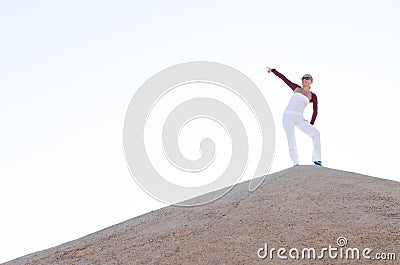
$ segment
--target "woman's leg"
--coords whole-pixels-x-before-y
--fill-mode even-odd
[[[321,149],[320,136],[320,132],[312,125],[306,120],[304,119],[299,119],[297,123],[296,124],[300,130],[301,130],[311,137],[313,142],[313,153],[312,157],[313,161],[321,161]]]
[[[283,117],[283,126],[285,130],[287,138],[289,150],[289,153],[294,165],[295,165],[299,164],[299,160],[298,156],[296,143],[294,126],[295,116],[288,114],[284,114]]]

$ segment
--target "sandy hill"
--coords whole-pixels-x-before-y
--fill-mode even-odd
[[[248,182],[241,183],[220,199],[206,205],[194,207],[169,206],[140,216],[70,242],[16,259],[4,264],[177,264],[400,264],[400,183],[349,172],[314,166],[298,166],[269,175],[260,188],[251,193],[247,190]],[[367,260],[361,255],[364,250],[367,257],[375,258],[376,253],[390,261]],[[357,258],[356,247],[359,252],[360,260],[352,259],[352,251]],[[322,249],[331,247],[331,256]],[[276,249],[282,248],[280,258]],[[315,260],[311,248],[315,249]],[[396,255],[394,261],[392,253]]]

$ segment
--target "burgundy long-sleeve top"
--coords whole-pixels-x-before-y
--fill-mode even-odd
[[[294,91],[297,87],[301,88],[301,86],[292,82],[289,80],[282,74],[275,69],[271,69],[271,73],[272,72],[282,80]],[[312,95],[312,97],[310,101],[311,102],[313,103],[313,112],[312,117],[310,123],[313,125],[315,122],[318,112],[318,100],[316,94],[310,91]]]

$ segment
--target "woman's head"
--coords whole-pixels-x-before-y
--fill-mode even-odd
[[[308,87],[313,83],[313,79],[311,75],[310,74],[306,74],[301,78],[302,80],[302,84],[304,88],[304,86]]]

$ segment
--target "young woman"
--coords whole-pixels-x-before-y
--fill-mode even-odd
[[[301,78],[302,82],[302,87],[288,80],[283,74],[279,73],[276,69],[267,68],[268,73],[272,72],[286,83],[294,92],[284,112],[283,119],[283,124],[287,137],[289,149],[289,153],[294,165],[295,166],[299,164],[299,160],[297,152],[295,133],[295,126],[297,127],[311,137],[313,142],[313,153],[312,158],[315,165],[322,166],[321,159],[321,154],[320,133],[313,125],[316,119],[318,111],[318,103],[316,94],[310,91],[313,80],[312,76],[310,74],[306,74]],[[304,119],[303,114],[305,108],[309,102],[313,102],[313,114],[310,122]]]

